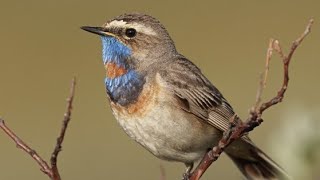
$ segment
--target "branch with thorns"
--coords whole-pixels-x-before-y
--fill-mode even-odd
[[[261,76],[260,83],[257,93],[255,105],[250,109],[249,116],[245,122],[241,123],[234,123],[237,122],[241,122],[238,116],[234,115],[230,120],[230,125],[228,130],[224,132],[223,136],[215,147],[208,151],[199,164],[189,177],[189,180],[199,180],[201,177],[212,163],[217,160],[226,147],[228,147],[234,140],[241,138],[245,134],[251,131],[256,127],[260,125],[263,121],[262,116],[263,112],[273,106],[283,101],[283,99],[288,86],[289,78],[289,66],[293,55],[296,49],[310,32],[314,20],[310,19],[307,25],[305,30],[292,44],[288,55],[285,55],[280,45],[279,41],[274,39],[270,39],[269,46],[267,52],[265,69]],[[261,99],[263,91],[266,88],[267,78],[269,70],[270,61],[274,51],[278,53],[283,63],[283,83],[276,96],[272,98],[268,101],[261,103]]]
[[[17,147],[21,149],[31,156],[38,164],[40,166],[40,170],[44,173],[52,180],[61,180],[61,179],[57,165],[57,158],[59,154],[59,153],[62,149],[62,145],[68,125],[71,119],[72,105],[74,97],[75,91],[76,80],[74,77],[71,84],[70,93],[67,99],[67,106],[63,121],[62,127],[53,152],[52,151],[50,162],[50,167],[48,164],[36,151],[29,146],[20,138],[5,124],[4,120],[0,118],[0,128],[15,142]]]

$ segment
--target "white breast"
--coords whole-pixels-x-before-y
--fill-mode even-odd
[[[153,154],[158,157],[164,159],[185,162],[193,162],[201,158],[208,148],[212,146],[218,139],[220,134],[216,129],[200,120],[193,115],[184,111],[178,107],[170,93],[158,84],[153,86],[145,87],[142,93],[141,97],[134,106],[124,109],[114,104],[111,105],[113,113],[120,125],[129,136],[143,146]],[[143,98],[147,98],[148,101],[143,101]],[[135,107],[137,106],[142,106],[139,108]]]

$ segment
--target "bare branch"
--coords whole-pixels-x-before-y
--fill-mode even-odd
[[[49,167],[47,163],[36,151],[31,148],[22,140],[8,127],[5,124],[4,120],[2,119],[0,119],[0,126],[3,131],[15,142],[17,147],[21,149],[31,156],[39,165],[41,169],[40,170],[46,174],[51,178],[52,176],[51,168]]]
[[[67,99],[67,106],[63,121],[62,128],[61,128],[59,137],[57,139],[56,145],[53,152],[52,151],[51,159],[50,159],[53,176],[53,180],[57,180],[61,179],[60,176],[57,165],[57,158],[59,154],[59,153],[62,149],[62,145],[67,128],[69,123],[71,119],[72,105],[74,97],[75,92],[75,88],[76,80],[74,77],[72,80],[72,82],[69,96]]]
[[[224,132],[224,133],[217,146],[214,147],[205,154],[205,155],[195,170],[194,170],[189,178],[189,180],[199,180],[204,173],[214,161],[216,161],[224,150],[231,142],[235,140],[236,136],[239,136],[240,130],[233,129],[236,128],[241,128],[236,125],[236,122],[240,122],[238,117],[239,116],[235,115],[231,118],[230,122],[230,126],[228,130]]]
[[[48,164],[43,158],[38,155],[36,151],[31,148],[13,132],[10,128],[6,126],[4,120],[0,118],[0,128],[16,143],[17,147],[21,149],[30,155],[39,165],[41,169],[40,170],[46,174],[50,179],[55,180],[61,180],[57,165],[57,158],[60,151],[61,151],[62,145],[67,128],[70,121],[72,108],[72,105],[74,97],[76,80],[73,78],[70,91],[70,94],[67,100],[67,109],[65,114],[64,115],[63,124],[60,133],[59,137],[57,138],[57,142],[54,150],[51,156],[51,168]]]
[[[277,51],[281,57],[283,61],[284,75],[283,79],[283,83],[280,89],[275,97],[269,100],[269,101],[262,104],[256,113],[256,115],[261,116],[263,112],[264,111],[270,107],[282,101],[283,98],[288,86],[289,78],[289,65],[291,61],[293,55],[296,49],[301,43],[307,35],[311,32],[311,28],[313,24],[314,20],[312,19],[310,19],[308,24],[305,30],[301,35],[301,36],[294,41],[293,42],[291,46],[291,48],[288,54],[288,56],[285,56],[283,52],[279,42],[277,41],[275,41],[274,46]]]
[[[166,174],[164,166],[163,166],[161,163],[159,167],[160,169],[160,180],[166,180]]]
[[[263,121],[261,117],[263,112],[272,106],[282,101],[285,93],[288,86],[289,78],[289,65],[291,61],[292,56],[297,48],[301,43],[306,36],[310,33],[313,22],[313,19],[311,19],[302,35],[292,43],[291,48],[287,56],[283,53],[282,49],[278,40],[271,39],[269,45],[267,52],[266,63],[264,74],[261,76],[260,83],[257,93],[256,101],[255,105],[251,108],[250,115],[245,122],[242,123],[236,115],[233,116],[230,121],[230,126],[228,130],[224,132],[223,136],[216,146],[209,150],[197,167],[191,174],[189,178],[191,180],[199,180],[204,173],[211,164],[218,159],[220,155],[228,145],[229,145],[235,140],[241,138],[245,134],[251,131],[256,127],[260,125]],[[260,105],[262,93],[266,85],[270,62],[272,55],[274,49],[280,56],[283,62],[284,73],[283,74],[283,82],[281,87],[276,96],[272,98],[268,101]],[[240,123],[234,123],[239,121]]]
[[[267,80],[270,64],[271,58],[273,53],[274,45],[274,44],[276,40],[272,39],[270,39],[269,44],[267,51],[265,67],[265,69],[264,73],[261,73],[260,78],[260,83],[257,91],[256,100],[255,108],[258,108],[261,102],[262,98],[263,91],[266,87]],[[258,109],[254,109],[255,112]]]

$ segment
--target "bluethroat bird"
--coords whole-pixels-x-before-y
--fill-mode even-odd
[[[100,27],[82,26],[83,30],[99,35],[102,41],[102,54],[103,62],[106,72],[105,84],[107,94],[113,114],[125,133],[157,157],[165,160],[183,162],[187,167],[187,173],[191,172],[193,165],[201,159],[210,147],[215,146],[229,126],[229,119],[235,114],[231,106],[216,87],[204,76],[199,68],[177,51],[174,43],[164,26],[156,19],[148,15],[136,13],[124,14],[108,21]],[[248,136],[244,136],[230,145],[225,151],[247,179],[277,179],[286,176],[284,171],[252,142]]]

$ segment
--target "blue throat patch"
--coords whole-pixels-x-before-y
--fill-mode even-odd
[[[127,71],[127,73],[118,77],[112,78],[105,77],[105,83],[107,92],[113,102],[117,103],[123,106],[125,106],[135,102],[139,96],[145,82],[144,77],[137,73],[134,69],[130,69],[126,61],[131,55],[131,49],[126,46],[113,37],[105,36],[101,36],[102,44],[102,55],[104,64],[109,63],[114,63],[119,66],[124,67]]]
[[[116,64],[123,65],[124,67],[125,59],[128,58],[131,54],[131,49],[126,46],[117,40],[116,38],[108,36],[101,36],[102,44],[102,55],[104,64],[106,64],[108,62],[115,62]]]

